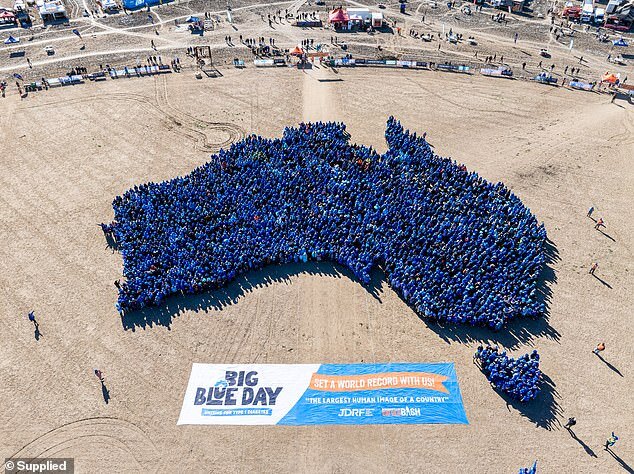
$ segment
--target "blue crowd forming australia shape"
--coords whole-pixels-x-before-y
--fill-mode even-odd
[[[483,372],[491,383],[493,387],[524,403],[535,399],[539,393],[543,374],[539,368],[539,354],[535,349],[530,355],[526,354],[516,359],[507,356],[505,351],[499,352],[497,347],[485,347],[479,346],[473,358],[479,363]]]
[[[273,264],[328,260],[347,266],[361,282],[369,283],[372,267],[382,268],[391,287],[423,317],[451,324],[462,323],[499,329],[509,321],[522,316],[535,317],[544,312],[544,305],[538,296],[538,277],[545,259],[545,229],[515,195],[501,183],[493,184],[451,160],[435,155],[425,139],[405,130],[392,116],[388,121],[385,136],[389,148],[383,155],[368,147],[352,144],[344,123],[309,123],[285,129],[281,139],[268,139],[253,135],[212,156],[209,162],[186,175],[168,181],[139,185],[114,200],[115,221],[111,227],[123,258],[125,282],[121,284],[117,306],[121,313],[161,304],[171,294],[193,294],[222,287],[241,274]]]

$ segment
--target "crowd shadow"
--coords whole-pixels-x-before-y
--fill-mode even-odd
[[[239,299],[257,289],[276,283],[290,284],[292,277],[303,274],[341,278],[345,277],[361,285],[375,298],[381,303],[380,292],[385,280],[385,273],[379,268],[373,268],[370,282],[366,285],[359,281],[347,267],[329,261],[317,262],[312,261],[304,263],[294,263],[271,265],[257,271],[252,271],[240,276],[223,288],[194,295],[172,295],[162,305],[124,313],[121,317],[122,325],[125,330],[143,329],[157,325],[170,328],[173,318],[186,311],[203,312],[218,310],[237,303]],[[557,280],[552,264],[560,259],[557,249],[552,241],[547,240],[545,244],[545,264],[539,277],[538,288],[538,297],[545,307],[544,314],[536,318],[523,318],[512,321],[499,332],[486,328],[463,325],[451,325],[445,326],[438,322],[425,319],[422,314],[417,314],[424,323],[442,339],[448,343],[491,343],[500,345],[512,350],[532,341],[536,338],[545,337],[558,342],[561,334],[549,324],[549,311],[552,295],[552,286]]]
[[[542,373],[542,377],[541,390],[536,400],[527,403],[523,403],[510,397],[505,393],[497,389],[493,389],[499,396],[505,400],[508,409],[513,408],[530,421],[535,424],[536,427],[551,430],[560,424],[558,420],[562,416],[563,411],[559,403],[561,397],[556,389],[556,385],[548,375]]]
[[[107,247],[107,248],[111,249],[113,253],[118,250],[118,245],[116,241],[112,235],[110,234],[105,235],[105,236]]]
[[[376,299],[380,302],[380,290],[383,280],[383,273],[376,270],[372,272],[370,283],[366,285],[359,281],[348,268],[328,261],[320,262],[311,261],[304,263],[293,263],[267,266],[261,270],[249,272],[237,278],[223,288],[195,295],[175,295],[168,298],[161,306],[148,308],[123,314],[121,318],[124,329],[133,331],[137,328],[144,329],[155,325],[170,328],[173,318],[186,311],[205,312],[212,310],[221,310],[226,307],[236,304],[241,298],[259,288],[265,287],[275,283],[284,283],[290,286],[292,277],[300,275],[314,275],[338,278],[347,278],[360,284]]]
[[[619,464],[626,472],[630,473],[634,473],[634,469],[631,467],[621,458],[609,448],[606,448],[605,451],[607,451]]]
[[[522,318],[509,322],[506,327],[497,332],[487,328],[458,325],[445,326],[439,322],[423,320],[428,327],[447,343],[457,343],[478,344],[487,343],[499,345],[513,350],[538,338],[546,338],[556,341],[560,340],[561,334],[549,324],[552,287],[558,280],[553,265],[560,260],[559,254],[555,244],[548,238],[545,243],[545,263],[539,278],[537,290],[539,301],[543,303],[545,309],[544,314],[536,318]]]
[[[369,284],[361,283],[348,268],[330,261],[318,262],[311,261],[304,263],[292,263],[267,266],[260,270],[248,272],[222,288],[195,295],[172,295],[161,306],[123,313],[121,319],[124,330],[144,329],[155,326],[163,326],[169,329],[174,318],[185,311],[204,312],[219,310],[235,304],[243,297],[257,289],[276,283],[291,284],[291,278],[300,275],[313,275],[349,279],[359,284],[379,302],[382,287],[385,281],[385,273],[379,268],[373,269]],[[538,298],[544,305],[544,314],[534,319],[523,318],[513,321],[500,331],[496,332],[486,328],[459,325],[445,326],[425,319],[418,313],[419,318],[433,331],[446,342],[498,344],[509,349],[515,349],[538,338],[544,337],[558,341],[562,335],[549,324],[552,285],[556,284],[557,277],[552,265],[560,259],[555,243],[547,239],[545,243],[545,263],[538,280]],[[540,428],[551,430],[557,423],[562,411],[559,404],[560,396],[552,379],[543,373],[541,391],[537,400],[523,404],[498,390],[494,390],[506,401],[508,408],[512,407]],[[106,386],[102,383],[103,400],[108,403],[110,396]],[[573,436],[591,456],[595,453],[571,432]],[[609,367],[616,369],[604,360]]]
[[[570,428],[566,428],[570,434],[573,440],[580,444],[586,453],[587,454],[592,457],[597,458],[596,454],[584,441],[577,437],[576,433]]]
[[[622,373],[619,370],[619,369],[614,366],[609,362],[603,358],[600,354],[596,354],[599,359],[605,364],[613,371],[619,375],[619,376],[624,377]]]

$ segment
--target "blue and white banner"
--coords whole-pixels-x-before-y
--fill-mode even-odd
[[[178,424],[255,425],[385,424],[427,424],[431,423],[468,424],[453,363],[386,363],[377,364],[193,364]]]

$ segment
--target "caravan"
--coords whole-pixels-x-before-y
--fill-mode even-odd
[[[601,26],[604,24],[605,18],[605,8],[601,8],[597,7],[594,12],[594,24],[597,26]]]
[[[594,9],[593,0],[585,0],[581,13],[580,20],[583,23],[592,23],[594,14]]]

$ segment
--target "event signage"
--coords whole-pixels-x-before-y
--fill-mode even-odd
[[[386,65],[386,60],[370,59],[366,59],[365,62],[369,65]]]
[[[465,72],[463,73],[469,72],[470,68],[467,66],[461,65],[441,64],[437,64],[437,69],[450,71],[457,72]]]
[[[571,81],[570,84],[571,87],[577,89],[588,91],[592,90],[594,86],[592,84],[583,82],[581,81]]]
[[[512,70],[508,69],[504,69],[500,68],[496,69],[488,68],[481,68],[480,71],[482,75],[494,77],[505,77],[507,78],[512,77]]]
[[[275,63],[273,59],[255,59],[253,64],[257,67],[271,67],[275,66]]]
[[[253,425],[388,424],[429,424],[433,423],[468,424],[453,363],[317,364],[193,364],[193,365],[178,424]]]

